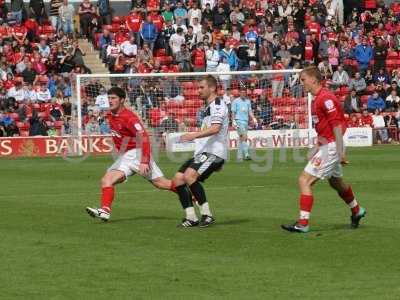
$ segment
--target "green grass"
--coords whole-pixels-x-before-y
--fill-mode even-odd
[[[86,205],[98,205],[100,177],[112,160],[107,157],[93,157],[81,163],[69,163],[60,158],[0,160],[0,299],[290,299],[400,299],[400,248],[399,193],[400,147],[388,146],[362,149],[349,149],[348,157],[351,162],[345,169],[345,178],[351,183],[359,201],[368,208],[368,215],[359,230],[348,230],[349,210],[324,181],[315,187],[315,202],[311,224],[312,233],[302,235],[283,232],[280,228],[281,223],[292,221],[297,217],[298,195],[296,180],[305,163],[291,161],[292,155],[288,154],[289,162],[280,163],[277,151],[272,170],[266,173],[254,173],[250,167],[252,163],[228,163],[222,172],[215,174],[205,185],[210,203],[217,219],[215,226],[205,229],[180,230],[175,227],[182,216],[179,204],[174,194],[156,190],[139,176],[130,178],[129,182],[118,187],[112,218],[109,223],[100,223],[88,217],[84,210]],[[163,158],[159,164],[167,176],[172,176],[179,166]]]

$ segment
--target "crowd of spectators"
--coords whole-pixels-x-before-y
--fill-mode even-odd
[[[125,15],[115,15],[108,0],[99,0],[95,3],[85,0],[75,9],[66,1],[51,1],[48,13],[40,1],[31,0],[28,9],[21,8],[22,0],[12,0],[0,32],[10,32],[7,37],[2,39],[2,64],[0,70],[3,80],[3,87],[21,74],[24,89],[36,89],[39,81],[37,74],[46,75],[48,87],[53,98],[57,91],[49,89],[51,81],[63,81],[71,75],[58,75],[89,71],[80,61],[76,63],[76,52],[81,59],[83,54],[74,40],[74,13],[78,14],[80,23],[79,34],[93,43],[100,53],[100,58],[113,73],[159,73],[217,71],[277,70],[303,67],[314,63],[322,72],[327,85],[335,91],[349,117],[349,123],[378,128],[398,127],[400,114],[400,55],[400,1],[380,0],[357,1],[349,0],[235,0],[165,1],[161,0],[131,1],[131,11]],[[298,77],[277,74],[268,78],[268,83],[261,88],[261,93],[251,93],[254,108],[264,127],[283,126],[300,127],[303,122],[295,110],[299,103],[292,102],[293,111],[287,111],[283,119],[276,112],[277,99],[300,98],[303,93]],[[142,96],[143,106],[148,110],[143,114],[151,122],[151,109],[166,119],[171,119],[167,106],[174,102],[196,101],[187,97],[187,89],[179,82],[164,86],[165,80],[155,81],[138,90],[133,81],[126,82],[126,87],[131,94]],[[220,75],[222,94],[225,98],[233,98],[232,91],[241,88],[232,77]],[[93,107],[85,112],[85,120],[90,120],[89,112],[95,112],[99,128],[105,112],[94,109],[98,92],[87,99],[86,107]],[[4,115],[16,111],[18,101],[10,102],[8,97],[1,103],[14,103],[2,109]],[[6,58],[9,50],[18,57],[23,56],[22,62],[13,64]],[[247,89],[251,91],[252,77],[242,78]],[[41,32],[50,25],[53,31],[41,39]],[[195,120],[190,125],[196,124],[196,118],[202,114],[196,110],[190,114]],[[367,113],[375,122],[363,122],[362,118]],[[383,132],[378,130],[380,141],[388,141]],[[6,24],[12,21],[17,22],[12,28]],[[24,16],[23,26],[17,24]],[[46,70],[42,71],[39,66],[43,66]]]
[[[90,72],[83,62],[84,52],[77,41],[81,31],[74,29],[73,20],[75,13],[74,7],[65,0],[52,0],[47,10],[43,0],[31,0],[27,5],[21,0],[12,0],[8,5],[3,0],[0,5],[0,136],[24,136],[68,134],[71,130],[72,100],[72,85],[76,74]]]
[[[132,9],[129,14],[108,19],[105,25],[93,31],[92,41],[100,50],[100,57],[113,73],[180,72],[270,70],[300,68],[314,63],[322,71],[327,86],[333,89],[343,103],[350,124],[360,126],[385,127],[398,126],[400,119],[400,55],[400,1],[291,0],[183,1],[152,1],[132,1]],[[298,77],[281,75],[270,78],[270,93],[263,96],[252,97],[254,109],[258,111],[274,102],[275,98],[285,98],[285,87],[289,87],[291,97],[299,97],[303,93]],[[299,117],[294,114],[281,120],[271,113],[268,120],[260,123],[270,127],[276,124],[289,124]],[[225,98],[233,87],[229,76],[220,76]],[[374,121],[376,115],[382,116],[384,122],[362,122],[363,114],[369,114]],[[152,101],[152,107],[158,110],[164,101]],[[377,137],[384,142],[390,138],[381,138],[382,134]],[[350,122],[356,118],[357,122]]]

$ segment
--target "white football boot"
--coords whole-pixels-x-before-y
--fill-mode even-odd
[[[102,220],[103,221],[108,221],[110,217],[110,213],[106,211],[105,210],[100,208],[96,208],[86,207],[86,211],[90,216],[94,218],[98,218]]]

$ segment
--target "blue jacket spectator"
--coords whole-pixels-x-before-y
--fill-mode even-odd
[[[373,113],[378,109],[380,111],[386,110],[385,109],[385,101],[381,98],[377,92],[374,92],[373,95],[368,98],[367,106],[368,112]]]
[[[369,64],[369,63],[373,57],[373,51],[371,47],[367,43],[367,39],[363,39],[362,44],[356,46],[354,50],[354,54],[357,61],[359,65],[359,69],[364,70],[368,68]]]
[[[154,45],[155,40],[156,41],[158,33],[156,27],[151,20],[150,17],[147,17],[146,21],[143,23],[140,32],[141,36],[143,40],[151,45],[152,44]],[[152,46],[151,49],[153,49]]]
[[[239,62],[236,53],[233,49],[230,49],[230,47],[229,43],[226,43],[224,49],[220,50],[219,54],[220,58],[226,58],[228,64],[229,64],[231,72],[232,71],[234,71],[238,69]]]

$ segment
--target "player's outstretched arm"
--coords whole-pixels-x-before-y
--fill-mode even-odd
[[[199,132],[193,132],[185,134],[180,137],[180,141],[182,142],[186,142],[191,141],[195,139],[200,138],[211,136],[216,134],[221,130],[222,126],[221,124],[212,124],[211,127],[208,128]]]

